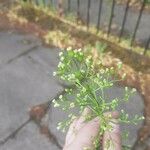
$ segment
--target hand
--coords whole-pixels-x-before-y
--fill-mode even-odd
[[[99,131],[100,125],[100,120],[98,117],[88,122],[85,122],[85,116],[86,116],[90,113],[91,113],[89,109],[85,109],[81,116],[77,119],[75,119],[73,123],[71,125],[68,131],[66,138],[65,146],[64,146],[63,150],[83,150],[87,148],[89,149],[87,150],[92,150],[94,146],[93,145],[93,141],[97,136]],[[111,123],[111,125],[113,129],[110,131],[106,131],[103,136],[102,143],[103,150],[121,150],[121,135],[119,125],[117,124],[118,113],[116,112],[112,112],[110,113],[106,113],[106,115],[110,114],[113,121],[113,122],[117,122],[115,123]],[[109,145],[111,145],[108,149],[108,146],[106,146],[110,140],[112,144]]]

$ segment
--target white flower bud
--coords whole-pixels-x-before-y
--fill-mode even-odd
[[[67,50],[68,51],[72,50],[72,47],[68,47]]]
[[[59,56],[62,56],[63,54],[63,52],[61,52],[60,51]]]
[[[64,59],[64,57],[61,57],[60,60],[63,61]]]
[[[53,76],[56,76],[58,74],[55,72],[53,72]]]
[[[62,99],[63,96],[61,95],[60,94],[59,99]]]
[[[72,102],[71,104],[70,102],[70,108],[74,108],[75,106],[76,105]]]

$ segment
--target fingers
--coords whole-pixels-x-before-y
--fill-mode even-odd
[[[86,108],[83,112],[81,116],[77,119],[74,120],[69,129],[66,137],[66,141],[65,146],[72,144],[78,145],[78,143],[82,143],[80,144],[80,148],[82,148],[86,146],[90,148],[94,147],[93,146],[93,142],[94,138],[96,138],[99,132],[100,124],[100,118],[98,117],[92,120],[87,122],[86,119],[86,118],[89,114],[90,116],[92,112],[89,108]],[[119,117],[119,113],[117,112],[107,112],[109,113],[105,113],[104,116],[108,117],[108,121],[111,120],[111,122],[112,130],[110,131],[105,132],[103,140],[103,150],[117,150],[121,150],[121,142],[119,125],[116,123],[116,119]],[[110,141],[111,142],[113,147],[110,147],[110,149],[106,148],[109,142],[106,141]],[[114,146],[114,149],[113,148]]]
[[[88,122],[86,122],[86,123],[79,131],[78,135],[78,139],[81,139],[79,140],[90,148],[91,147],[92,149],[93,145],[93,141],[97,136],[99,132],[101,119],[98,117],[96,117],[96,118]],[[115,111],[113,112],[108,112],[103,115],[109,118],[108,119],[114,122],[115,122],[115,124],[113,123],[109,124],[112,126],[113,130],[110,132],[108,132],[105,133],[105,140],[103,141],[106,141],[106,136],[107,138],[108,140],[111,139],[111,135],[114,139],[113,142],[117,141],[116,142],[117,144],[115,145],[114,143],[115,149],[113,150],[120,150],[122,149],[118,146],[121,146],[121,142],[119,125],[117,124],[117,120],[119,117],[119,113]],[[109,135],[109,134],[110,133],[110,137],[106,135]],[[84,141],[86,141],[86,145],[85,143]],[[112,150],[114,149],[109,149]]]
[[[100,121],[99,117],[96,117],[96,118],[88,122],[79,130],[75,140],[74,143],[74,145],[78,145],[81,146],[77,148],[80,149],[87,148],[92,149],[94,145],[93,144],[94,141],[98,134],[99,129],[100,125]],[[78,144],[79,142],[80,144],[80,145]]]
[[[66,140],[65,145],[67,145],[71,144],[75,137],[75,131],[76,133],[75,129],[78,119],[77,120],[76,118],[70,126],[66,136]]]
[[[76,124],[76,130],[78,131],[87,123],[85,122],[88,115],[91,115],[92,111],[88,108],[85,108],[78,120]]]
[[[66,141],[65,145],[69,145],[74,139],[76,135],[76,133],[85,125],[85,121],[88,114],[89,116],[91,114],[91,110],[89,108],[85,108],[80,117],[74,120],[72,124],[70,126],[66,136]]]
[[[103,139],[103,150],[121,150],[121,134],[120,127],[117,120],[116,119],[112,119],[110,123],[110,124],[112,128],[110,131],[106,131],[104,134]]]

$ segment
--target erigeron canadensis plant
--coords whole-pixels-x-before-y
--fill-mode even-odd
[[[62,80],[72,85],[72,88],[65,89],[66,93],[64,95],[60,95],[58,100],[53,99],[54,107],[60,107],[64,111],[68,111],[76,108],[80,110],[79,114],[86,108],[92,109],[92,113],[90,116],[86,116],[86,120],[90,120],[96,117],[99,117],[101,121],[101,125],[99,130],[99,134],[98,138],[94,142],[96,150],[100,146],[98,140],[101,135],[103,135],[106,130],[112,130],[110,123],[110,116],[103,115],[107,112],[115,111],[121,103],[127,102],[131,94],[132,94],[137,90],[133,89],[129,90],[129,88],[125,86],[125,91],[124,98],[119,98],[117,97],[108,101],[105,95],[105,90],[113,87],[115,83],[119,81],[115,76],[115,72],[114,68],[105,68],[103,67],[99,70],[95,70],[94,64],[91,56],[87,56],[80,50],[82,49],[75,50],[70,47],[65,51],[59,53],[60,61],[56,72],[54,72],[54,76],[57,75]],[[131,119],[127,113],[123,110],[121,110],[120,114],[119,123],[134,124],[136,125],[138,121],[142,120],[143,118],[136,115]],[[70,113],[67,120],[59,123],[57,128],[62,130],[64,132],[68,126],[72,123],[76,116],[74,113]],[[122,64],[120,62],[118,65],[118,69],[120,69]],[[108,147],[113,143],[107,143]],[[70,99],[71,96],[73,96],[73,100]]]

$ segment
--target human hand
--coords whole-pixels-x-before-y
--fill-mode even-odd
[[[85,109],[81,116],[77,119],[75,119],[73,123],[71,125],[68,131],[66,138],[65,146],[64,146],[63,150],[83,150],[87,148],[89,150],[93,150],[94,145],[93,144],[93,140],[97,137],[99,130],[101,123],[100,125],[100,120],[98,117],[88,122],[85,122],[85,116],[87,116],[90,112],[90,110],[89,109]],[[110,131],[106,131],[103,136],[102,139],[102,144],[103,150],[121,150],[121,135],[119,126],[117,123],[118,113],[116,112],[112,112],[110,113],[106,113],[106,115],[111,115],[111,117],[114,123],[111,122],[111,125],[113,129]],[[110,143],[110,140],[112,144],[110,144],[109,149],[107,145],[109,140]]]

